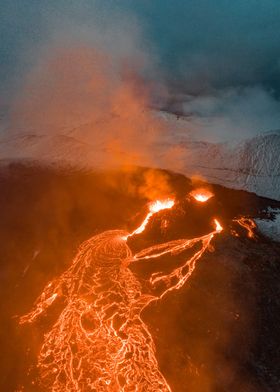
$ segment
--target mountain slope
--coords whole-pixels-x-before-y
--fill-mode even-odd
[[[227,143],[213,144],[205,142],[189,142],[182,144],[185,151],[184,174],[189,175],[198,174],[204,176],[208,181],[234,188],[254,192],[262,196],[280,200],[280,131],[275,132],[266,133],[244,141],[232,147]]]
[[[171,137],[151,146],[152,161],[146,161],[136,156],[132,163],[141,166],[154,166],[179,172],[188,176],[199,175],[210,182],[237,189],[249,191],[265,197],[280,200],[280,131],[274,131],[257,136],[234,145],[227,143],[213,143],[191,140],[188,133],[184,139],[181,134],[177,137],[173,133]],[[74,137],[63,134],[53,135],[23,134],[10,136],[6,133],[0,140],[0,160],[31,160],[47,164],[58,164],[69,165],[84,168],[100,168],[109,163],[114,165],[116,153],[111,147],[101,143],[97,146],[89,143],[78,136]],[[125,158],[125,150],[120,155]]]

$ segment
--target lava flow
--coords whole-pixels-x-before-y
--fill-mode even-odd
[[[233,222],[236,222],[245,229],[246,229],[247,233],[247,236],[252,239],[255,238],[255,234],[254,231],[256,228],[256,223],[252,220],[254,219],[243,217],[241,217],[237,219],[233,219]]]
[[[162,201],[158,200],[149,204],[149,212],[144,220],[140,226],[130,234],[129,234],[124,238],[126,239],[129,237],[133,236],[133,235],[142,233],[145,229],[151,217],[156,213],[162,210],[167,209],[171,209],[174,205],[174,200],[172,199],[167,199]]]
[[[107,231],[93,237],[81,245],[77,255],[68,269],[59,277],[48,283],[29,314],[20,317],[20,324],[35,322],[60,297],[64,302],[64,307],[53,326],[44,336],[44,340],[38,356],[37,366],[41,385],[44,390],[55,392],[85,392],[90,391],[106,392],[150,391],[159,392],[172,391],[160,370],[156,357],[156,351],[152,336],[141,317],[142,310],[152,302],[158,300],[173,290],[180,289],[193,273],[197,262],[208,248],[213,237],[223,229],[215,218],[213,231],[203,236],[191,239],[180,239],[149,247],[133,255],[127,243],[127,238],[138,234],[144,230],[151,216],[160,210],[173,207],[174,201],[170,199],[163,202],[159,201],[149,204],[149,212],[141,225],[130,234],[121,230]],[[152,273],[144,289],[130,268],[133,263],[140,260],[151,263],[165,255],[175,256],[195,247],[194,254],[169,273]]]

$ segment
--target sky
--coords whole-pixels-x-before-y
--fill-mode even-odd
[[[248,137],[262,132],[280,128],[280,2],[276,0],[146,0],[48,0],[2,0],[0,15],[0,104],[2,111],[9,111],[13,104],[23,92],[26,81],[52,47],[75,44],[105,47],[115,63],[120,64],[119,59],[134,58],[137,70],[153,87],[153,103],[168,110],[188,116],[194,129],[199,129],[200,135],[214,140]]]

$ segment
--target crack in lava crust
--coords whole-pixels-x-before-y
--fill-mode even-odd
[[[62,275],[48,284],[30,312],[19,319],[21,324],[34,322],[59,296],[65,299],[65,306],[51,330],[44,335],[44,340],[38,358],[38,367],[41,385],[46,391],[59,392],[79,392],[96,391],[100,392],[159,391],[163,392],[172,391],[159,369],[154,342],[150,332],[141,317],[142,310],[153,301],[157,300],[172,290],[181,288],[194,271],[196,262],[208,248],[212,239],[221,229],[216,225],[216,230],[204,236],[189,240],[182,239],[153,246],[133,255],[126,241],[129,233],[119,230],[108,231],[93,237],[83,243],[71,265]],[[173,269],[169,274],[160,273],[152,274],[148,283],[151,292],[145,294],[140,283],[128,266],[136,260],[152,260],[166,254],[177,254],[198,244],[201,244],[199,250],[181,266]],[[157,295],[152,294],[155,290],[157,285]]]

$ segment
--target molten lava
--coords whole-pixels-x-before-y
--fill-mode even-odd
[[[142,233],[145,229],[151,217],[156,213],[162,210],[169,209],[171,209],[174,205],[174,200],[172,199],[168,199],[164,200],[157,200],[149,204],[149,212],[140,226],[130,234],[126,238],[133,236],[133,235]]]
[[[215,230],[205,235],[191,239],[180,239],[149,247],[133,255],[126,240],[130,236],[143,231],[152,215],[164,209],[173,207],[174,201],[169,199],[164,201],[157,201],[149,205],[149,212],[140,227],[130,234],[121,230],[107,231],[93,237],[82,244],[75,259],[66,271],[47,285],[29,313],[20,318],[20,324],[35,322],[59,298],[64,306],[55,323],[44,336],[44,340],[38,356],[39,383],[43,390],[55,392],[85,392],[89,391],[108,392],[128,392],[133,391],[144,392],[172,392],[160,369],[157,361],[155,345],[151,334],[141,315],[143,310],[152,302],[160,299],[171,291],[180,289],[194,272],[197,262],[207,250],[214,236],[220,233],[223,228],[215,218]],[[188,257],[181,265],[174,267],[169,273],[161,272],[153,273],[143,286],[129,267],[137,260],[152,263],[164,255],[174,256],[195,248],[192,256]]]
[[[247,230],[247,236],[252,239],[256,237],[255,234],[254,230],[257,228],[256,224],[253,220],[253,219],[245,217],[240,217],[242,218],[235,219],[232,221],[236,222],[245,229]]]
[[[193,190],[190,194],[196,201],[203,203],[207,201],[215,195],[209,190],[205,188],[200,188],[198,189]]]
[[[216,228],[216,232],[220,232],[224,229],[223,228],[217,219],[214,219],[215,226]]]

